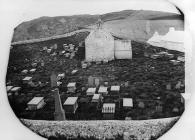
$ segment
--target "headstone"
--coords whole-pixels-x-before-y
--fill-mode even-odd
[[[60,64],[61,65],[63,65],[63,61],[61,59]]]
[[[72,52],[71,55],[72,56],[74,57],[75,56],[75,52]]]
[[[144,107],[145,109],[145,105],[144,102],[139,101],[141,102],[138,103],[138,107],[143,109]]]
[[[70,53],[65,53],[65,57],[67,58],[70,57]]]
[[[28,72],[28,70],[24,70],[20,73],[25,74],[29,73]]]
[[[85,86],[84,88],[83,86],[81,89],[82,92],[86,90]]]
[[[94,86],[94,77],[90,76],[88,78],[88,85],[90,86]]]
[[[163,110],[162,105],[157,105],[156,108],[157,113],[158,112],[162,112],[162,108]]]
[[[130,117],[125,117],[125,120],[132,120],[132,118]]]
[[[174,107],[172,111],[172,112],[177,113],[179,112],[179,109],[176,107]]]
[[[55,72],[52,72],[51,77],[50,75],[51,87],[56,87],[57,85],[57,76]]]
[[[96,61],[97,66],[98,65],[101,64],[101,61]]]
[[[48,49],[47,48],[46,46],[44,47],[43,48],[44,51]]]
[[[37,63],[32,63],[32,67],[36,67],[37,65]]]
[[[58,81],[57,84],[57,86],[59,86],[63,83],[59,81]]]
[[[73,59],[73,56],[71,54],[70,59]]]
[[[150,57],[149,53],[148,52],[144,52],[144,56],[146,57]]]
[[[82,63],[82,68],[85,69],[87,68],[87,64],[85,62],[83,65]]]
[[[52,50],[51,49],[47,49],[47,53],[51,53]]]
[[[54,44],[53,48],[56,49],[58,48],[57,44]]]
[[[128,87],[129,85],[129,81],[126,81],[124,85],[126,86],[124,87]]]
[[[41,63],[42,68],[43,67],[44,67],[45,64],[43,60]]]
[[[103,61],[103,64],[107,64],[108,62],[107,58],[106,60],[105,58]]]
[[[181,81],[178,81],[178,82],[175,87],[176,89],[180,89],[182,84]]]
[[[166,86],[167,91],[168,90],[171,90],[171,84],[169,82]]]
[[[108,86],[108,82],[104,82],[104,86]]]
[[[95,79],[95,85],[97,88],[100,84],[100,79],[96,78]]]
[[[54,57],[54,61],[57,61],[57,57]]]

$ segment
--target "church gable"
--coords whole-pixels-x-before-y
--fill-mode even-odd
[[[115,40],[111,33],[108,32],[102,28],[102,22],[100,21],[98,21],[96,29],[92,31],[91,32],[85,40],[85,47],[86,51],[85,55],[86,61],[99,61],[108,60],[108,61],[116,59],[130,59],[132,58],[131,41],[127,40]]]

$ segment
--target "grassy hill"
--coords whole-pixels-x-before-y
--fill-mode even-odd
[[[107,30],[116,34],[123,37],[135,40],[139,40],[144,41],[148,39],[152,35],[155,30],[157,30],[161,33],[165,34],[168,30],[168,27],[174,27],[177,29],[183,30],[183,21],[181,20],[181,16],[176,14],[156,11],[133,10],[123,10],[125,11],[114,12],[101,15],[78,15],[70,16],[48,17],[43,17],[22,23],[15,28],[13,37],[12,42],[24,40],[41,38],[59,35],[73,31],[77,30],[84,27],[94,27],[94,25],[100,16],[104,22],[104,26]],[[147,20],[150,20],[151,30],[149,34],[146,32],[146,24]]]
[[[15,28],[13,37],[12,42],[18,41],[31,39],[35,39],[47,37],[64,34],[69,32],[74,31],[86,25],[94,23],[97,21],[98,17],[97,15],[80,15],[76,16],[69,16],[51,17],[43,17],[22,23]]]

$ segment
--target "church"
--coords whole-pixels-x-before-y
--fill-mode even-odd
[[[85,57],[86,61],[92,62],[93,61],[105,61],[103,60],[109,61],[117,59],[132,59],[132,55],[131,40],[127,40],[122,38],[119,38],[111,33],[106,31],[103,27],[103,23],[100,18],[97,23],[97,24],[96,28],[92,30],[85,40]]]

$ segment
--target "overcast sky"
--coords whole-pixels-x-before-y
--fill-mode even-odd
[[[177,13],[177,11],[173,5],[163,0],[11,0],[6,0],[1,3],[0,9],[3,10],[9,11],[19,15],[24,19],[22,20],[30,20],[38,17],[45,16],[62,16],[66,15],[85,14],[101,14],[110,12],[115,11],[117,11],[129,9],[134,9],[139,10],[141,9],[146,10],[150,10],[165,11]]]

